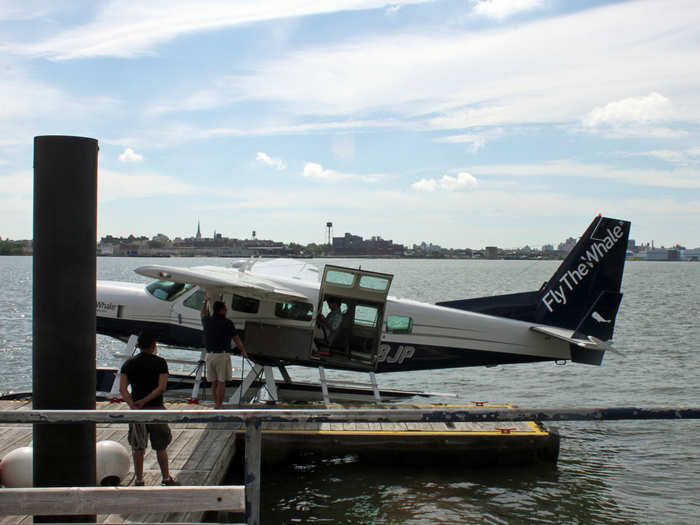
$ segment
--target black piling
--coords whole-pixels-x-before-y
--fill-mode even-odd
[[[96,139],[68,136],[38,136],[34,141],[33,350],[33,409],[96,409],[95,336],[96,270],[97,166],[98,145]],[[57,425],[35,424],[33,430],[34,452],[33,474],[35,487],[94,486],[96,481],[95,423],[78,423]],[[95,521],[95,515],[65,516],[34,516],[35,522]]]

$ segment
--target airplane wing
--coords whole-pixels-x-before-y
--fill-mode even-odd
[[[612,345],[593,336],[587,336],[587,339],[574,338],[573,335],[576,331],[548,326],[531,326],[529,330],[576,345],[582,348],[599,350],[604,351],[609,351],[622,355],[622,353],[615,349]]]
[[[222,267],[206,266],[190,268],[184,268],[156,265],[150,265],[137,268],[135,272],[141,275],[157,279],[198,285],[204,288],[223,288],[231,292],[265,300],[288,301],[310,301],[306,295],[282,286],[269,279],[254,276],[249,273]]]

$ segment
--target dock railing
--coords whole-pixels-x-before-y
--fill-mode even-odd
[[[539,409],[471,407],[402,408],[397,406],[379,408],[339,409],[287,409],[177,410],[126,411],[120,410],[0,410],[0,423],[35,424],[60,424],[83,423],[107,424],[130,423],[245,423],[245,486],[189,487],[62,487],[14,489],[0,489],[0,515],[67,515],[142,512],[192,511],[211,510],[245,511],[247,524],[260,524],[260,512],[262,439],[261,426],[265,422],[328,423],[468,422],[507,421],[580,421],[700,419],[700,407],[622,407],[573,409],[569,408]]]

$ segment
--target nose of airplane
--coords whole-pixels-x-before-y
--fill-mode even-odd
[[[114,337],[125,339],[134,334],[138,334],[144,327],[157,326],[167,326],[170,313],[170,303],[156,298],[147,291],[144,284],[109,281],[97,281],[96,327],[97,333]]]
[[[96,316],[103,317],[119,318],[123,317],[126,310],[143,305],[148,298],[148,295],[143,284],[133,283],[126,283],[110,281],[97,281],[97,293]]]

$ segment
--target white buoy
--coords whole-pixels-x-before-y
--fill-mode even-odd
[[[107,486],[117,486],[125,479],[128,474],[130,465],[130,455],[126,448],[116,441],[107,440],[97,442],[96,449],[97,481],[100,485]]]
[[[2,480],[2,484],[9,488],[31,488],[33,485],[33,447],[27,446],[13,450],[5,456],[0,464],[0,471]]]

